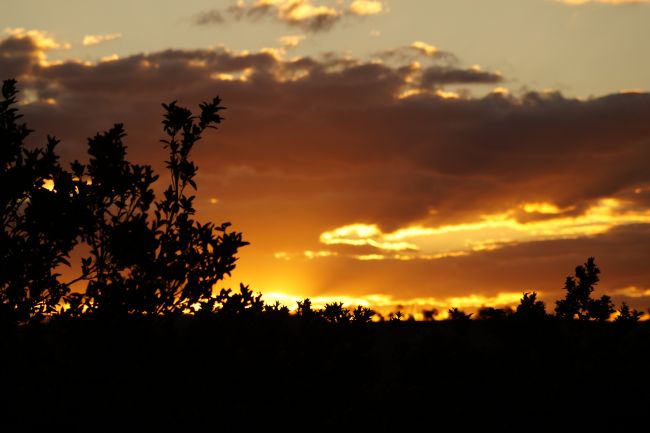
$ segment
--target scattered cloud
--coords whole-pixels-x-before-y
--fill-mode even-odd
[[[29,30],[19,27],[17,28],[5,28],[4,33],[10,36],[11,39],[29,41],[33,46],[39,50],[45,51],[61,49],[70,49],[72,44],[66,43],[62,43],[56,40],[45,31],[37,30]]]
[[[286,35],[288,36],[283,36],[279,38],[279,41],[283,48],[287,49],[296,47],[297,46],[307,37],[304,35]]]
[[[122,33],[112,33],[108,34],[85,35],[82,40],[82,46],[89,46],[96,45],[113,40],[118,39],[122,37]]]
[[[377,57],[388,61],[394,61],[400,64],[407,62],[412,62],[418,59],[442,60],[451,63],[457,63],[458,60],[455,55],[449,52],[441,50],[434,46],[422,41],[415,41],[408,45],[396,48],[384,50],[376,54]]]
[[[323,4],[310,0],[255,0],[250,2],[239,0],[225,10],[213,9],[201,12],[195,16],[194,22],[199,25],[205,25],[223,23],[226,16],[239,20],[257,20],[263,18],[270,18],[287,25],[300,28],[306,31],[316,32],[329,30],[333,25],[346,18],[354,16],[361,17],[379,14],[386,10],[384,2],[373,0],[355,0],[351,2],[340,1],[335,4]]]
[[[449,67],[431,66],[422,71],[422,75],[421,82],[423,87],[438,86],[444,84],[493,84],[502,82],[503,77],[498,73],[483,71],[478,68],[474,67],[466,69],[461,69]]]
[[[613,293],[616,295],[620,295],[625,296],[631,298],[650,298],[650,288],[641,288],[634,286],[629,286],[617,290]]]
[[[378,14],[384,11],[384,6],[382,1],[372,0],[353,0],[349,7],[350,14],[361,16]]]
[[[408,47],[419,51],[427,56],[432,57],[436,56],[439,52],[439,50],[434,46],[433,46],[421,41],[415,41]]]
[[[196,15],[194,20],[195,24],[202,25],[208,25],[224,23],[226,20],[223,13],[218,10],[213,9],[206,11],[202,12]]]

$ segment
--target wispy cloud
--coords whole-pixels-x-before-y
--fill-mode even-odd
[[[283,36],[279,38],[279,41],[283,48],[287,49],[296,47],[297,46],[307,37],[304,35],[286,35],[288,36]]]
[[[89,46],[96,45],[113,40],[121,38],[123,34],[115,32],[117,33],[103,34],[85,35],[82,40],[82,46]]]
[[[306,31],[316,32],[328,30],[335,24],[347,17],[355,16],[360,17],[375,15],[386,11],[386,7],[383,1],[373,0],[355,0],[351,2],[338,2],[334,5],[328,4],[323,4],[310,0],[255,0],[251,2],[239,0],[225,10],[213,9],[201,12],[195,16],[195,23],[201,25],[224,23],[226,16],[239,20],[257,20],[263,18],[270,18],[288,25],[301,28]]]

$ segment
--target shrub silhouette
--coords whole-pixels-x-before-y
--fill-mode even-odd
[[[171,180],[161,199],[156,200],[152,186],[158,178],[150,166],[132,164],[126,159],[125,132],[120,123],[88,140],[89,163],[72,162],[70,172],[60,167],[55,150],[58,141],[50,137],[44,149],[27,150],[24,141],[31,131],[22,123],[15,107],[17,91],[15,79],[3,83],[0,107],[0,155],[2,192],[0,198],[0,209],[4,228],[0,245],[0,299],[2,316],[13,322],[34,319],[57,310],[65,316],[78,316],[83,312],[103,315],[179,313],[199,303],[208,306],[227,300],[222,307],[230,311],[239,303],[248,308],[260,304],[252,301],[247,287],[242,286],[240,295],[221,294],[214,299],[212,292],[214,286],[234,269],[238,249],[248,244],[239,232],[228,232],[229,224],[200,223],[194,219],[193,195],[189,195],[188,188],[196,189],[195,176],[198,169],[190,158],[191,151],[206,129],[213,128],[222,121],[220,98],[199,104],[200,114],[196,116],[174,102],[164,105],[163,129],[167,136],[162,142],[169,151],[169,159],[166,164]],[[55,269],[61,265],[69,265],[70,252],[78,243],[89,246],[89,256],[82,259],[80,276],[67,283],[61,283]],[[86,293],[70,293],[70,285],[86,281]],[[70,307],[64,310],[59,305],[63,298]],[[43,188],[44,182],[49,182],[52,188]]]
[[[525,292],[518,305],[515,312],[515,317],[528,320],[538,320],[546,317],[545,304],[541,300],[537,300],[537,293],[533,291],[534,292]]]
[[[0,235],[0,317],[11,322],[26,321],[53,312],[60,301],[69,291],[69,287],[60,281],[55,269],[61,265],[68,265],[69,253],[78,242],[79,230],[79,196],[76,192],[76,183],[71,174],[61,168],[55,150],[59,142],[54,137],[48,137],[46,147],[29,150],[24,146],[24,141],[31,132],[25,124],[19,122],[20,116],[15,108],[17,91],[15,80],[5,80],[2,86],[2,100],[0,104],[0,215],[3,229]],[[53,182],[57,192],[43,188],[45,181]]]
[[[434,321],[436,316],[439,314],[438,310],[434,308],[435,309],[426,309],[422,310],[423,317],[424,321]]]
[[[622,302],[620,307],[618,311],[619,315],[616,317],[615,322],[622,323],[635,323],[639,321],[639,319],[646,313],[634,309],[630,309],[626,302]]]
[[[610,297],[605,295],[598,299],[591,298],[591,294],[599,280],[600,269],[596,266],[594,257],[589,257],[586,263],[575,268],[575,277],[569,276],[566,279],[565,286],[566,294],[564,299],[557,301],[555,310],[557,317],[564,319],[573,319],[577,317],[580,320],[587,320],[594,319],[600,321],[604,321],[608,319],[615,310]]]
[[[477,318],[481,320],[502,320],[507,318],[512,315],[512,309],[508,308],[481,307],[477,313]]]
[[[449,320],[456,321],[466,321],[471,320],[471,315],[472,317],[473,313],[469,313],[469,314],[455,307],[448,309],[449,316]]]

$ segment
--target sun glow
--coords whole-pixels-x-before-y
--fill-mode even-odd
[[[435,297],[419,297],[407,299],[396,298],[390,295],[382,294],[371,294],[358,296],[336,295],[324,295],[309,297],[313,308],[323,308],[327,303],[340,302],[346,307],[352,307],[361,306],[370,308],[384,315],[399,310],[414,315],[417,319],[421,315],[421,311],[425,309],[435,309],[440,312],[435,318],[444,319],[447,315],[446,310],[453,307],[469,310],[474,310],[487,305],[494,307],[514,307],[519,303],[522,297],[522,292],[500,292],[493,295],[472,294],[464,296],[454,296],[441,298]],[[277,302],[288,307],[292,311],[296,310],[298,301],[304,301],[304,297],[277,291],[263,294],[263,301],[271,304]],[[540,297],[541,292],[537,292]]]

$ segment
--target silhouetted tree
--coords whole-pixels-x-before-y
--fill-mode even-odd
[[[200,116],[194,116],[189,109],[177,106],[175,102],[163,105],[165,112],[163,125],[167,138],[162,141],[169,152],[169,159],[166,163],[171,181],[161,200],[155,200],[152,185],[157,179],[150,166],[133,165],[126,160],[125,134],[121,124],[116,124],[112,129],[89,140],[90,161],[87,167],[77,162],[72,165],[75,176],[84,180],[80,187],[89,217],[83,232],[83,239],[90,247],[90,257],[82,259],[82,274],[79,279],[88,281],[84,305],[89,311],[113,315],[122,313],[155,314],[186,311],[195,304],[205,304],[203,310],[210,311],[219,303],[230,312],[238,302],[249,302],[247,287],[240,287],[241,293],[228,297],[223,292],[213,299],[213,287],[234,269],[238,248],[248,244],[242,240],[241,233],[226,231],[230,224],[216,225],[212,223],[202,224],[194,220],[194,196],[186,194],[188,187],[196,189],[195,177],[197,168],[190,158],[191,151],[206,129],[215,127],[222,119],[218,112],[223,109],[217,96],[211,102],[200,104]]]
[[[512,310],[508,308],[502,308],[486,307],[484,306],[479,309],[477,313],[477,318],[481,320],[501,320],[506,318],[512,315]]]
[[[618,311],[619,315],[616,317],[615,322],[624,323],[634,323],[638,322],[640,318],[644,315],[644,312],[639,311],[635,309],[630,309],[626,302],[622,302],[620,307]]]
[[[448,309],[449,316],[449,320],[458,321],[464,321],[471,320],[471,315],[472,317],[473,313],[469,313],[469,314],[455,307]]]
[[[436,316],[439,314],[438,310],[434,308],[435,309],[428,309],[422,310],[423,317],[424,321],[434,321]]]
[[[0,316],[11,322],[22,322],[54,312],[62,297],[70,291],[69,286],[61,282],[56,269],[60,266],[69,264],[69,253],[76,244],[79,231],[78,217],[79,213],[77,185],[71,174],[62,169],[55,151],[58,140],[48,136],[46,147],[28,150],[24,141],[31,132],[24,123],[19,122],[20,116],[15,108],[17,92],[16,80],[5,80],[2,86],[2,100],[0,104],[0,218],[3,228],[0,234]],[[50,183],[50,189],[44,187],[45,181]]]
[[[167,164],[171,180],[161,199],[156,201],[152,186],[158,177],[150,166],[132,164],[126,159],[125,132],[121,124],[88,140],[89,164],[72,163],[70,172],[61,168],[55,150],[58,140],[49,137],[45,149],[26,150],[24,142],[30,131],[18,121],[20,117],[12,106],[16,103],[16,81],[8,80],[3,84],[0,108],[0,181],[3,187],[0,196],[0,207],[3,229],[0,247],[0,313],[14,321],[27,319],[54,311],[63,298],[70,305],[62,314],[75,317],[83,312],[111,315],[122,314],[156,314],[186,311],[197,304],[205,304],[204,311],[234,307],[239,302],[249,308],[260,305],[251,298],[247,287],[242,286],[238,295],[213,297],[213,287],[234,269],[238,249],[247,244],[240,233],[227,231],[229,224],[202,224],[194,220],[193,196],[188,193],[189,188],[196,189],[195,176],[198,168],[190,158],[191,151],[206,129],[213,128],[222,121],[219,97],[199,105],[200,114],[195,116],[187,109],[172,103],[163,105],[165,111],[163,125],[167,138],[162,140],[169,152]],[[81,241],[89,247],[89,256],[82,259],[80,276],[67,283],[58,281],[57,267],[68,264],[69,252]],[[85,293],[70,293],[70,285],[80,281],[87,282]]]
[[[85,306],[91,311],[109,314],[154,312],[156,304],[156,281],[151,273],[158,244],[155,231],[150,227],[148,211],[154,199],[152,185],[157,178],[150,166],[133,165],[126,160],[126,147],[123,142],[125,134],[122,124],[116,124],[113,128],[88,140],[89,165],[85,166],[76,160],[71,166],[76,177],[83,180],[79,186],[81,196],[84,201],[82,238],[89,247],[90,256],[82,260],[81,275],[78,279],[88,281]]]
[[[296,315],[304,320],[313,320],[316,316],[316,312],[312,308],[312,304],[310,298],[306,298],[302,301],[297,301],[297,306]]]
[[[352,320],[352,315],[348,309],[344,307],[342,302],[335,302],[326,304],[321,312],[322,317],[327,321],[331,323],[336,323],[340,324],[344,323],[348,323]]]
[[[537,299],[537,294],[534,290],[533,292],[525,292],[518,305],[515,313],[516,317],[529,320],[538,320],[546,317],[545,305],[543,301]]]
[[[566,294],[564,299],[557,301],[555,310],[557,317],[570,320],[576,317],[580,320],[586,320],[593,319],[601,321],[608,319],[615,310],[610,297],[605,295],[598,299],[592,299],[591,294],[599,280],[600,269],[596,266],[594,257],[590,257],[584,265],[577,266],[575,270],[575,277],[569,276],[566,279],[565,286]]]
[[[351,319],[353,323],[367,323],[371,321],[375,313],[372,309],[358,305],[352,312],[352,319]]]
[[[235,293],[233,294],[231,289],[222,289],[216,298],[217,304],[218,302],[217,312],[226,315],[243,315],[241,314],[259,315],[263,312],[265,306],[261,294],[256,294],[246,285],[240,283],[239,293]]]

